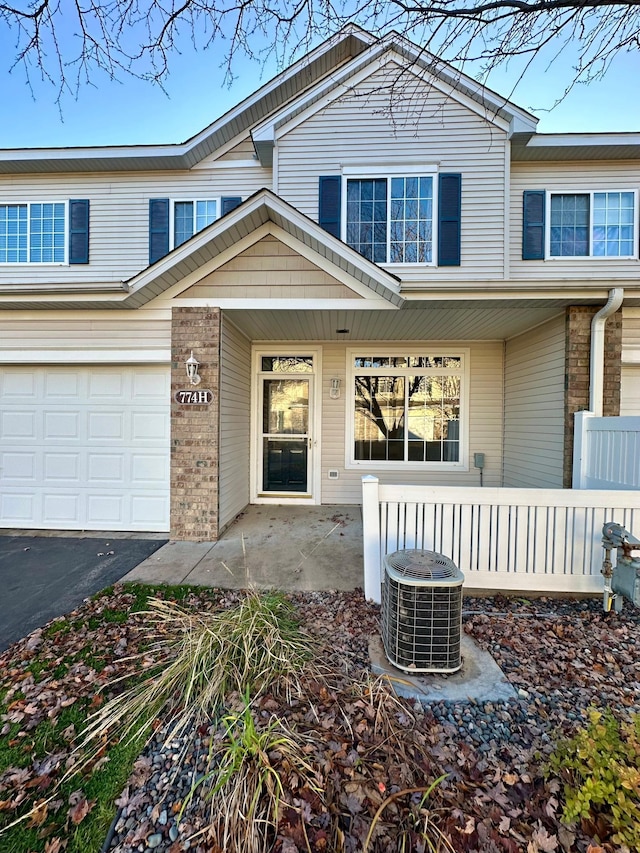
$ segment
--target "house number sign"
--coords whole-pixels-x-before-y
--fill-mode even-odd
[[[213,394],[211,390],[201,389],[196,389],[192,390],[178,390],[175,394],[176,403],[190,405],[209,405],[213,399]]]

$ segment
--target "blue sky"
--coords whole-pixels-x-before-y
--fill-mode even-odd
[[[127,144],[177,143],[189,138],[248,95],[278,71],[274,64],[263,70],[257,63],[239,61],[234,68],[237,78],[230,89],[224,85],[219,55],[213,50],[194,52],[190,47],[173,55],[165,92],[152,84],[126,77],[120,82],[111,81],[104,75],[94,74],[93,84],[81,87],[77,100],[66,95],[59,110],[55,102],[55,89],[48,83],[39,84],[30,92],[21,67],[9,72],[0,65],[3,119],[0,125],[0,148]],[[489,79],[489,86],[539,116],[539,132],[640,131],[640,110],[637,105],[636,83],[640,76],[640,52],[618,56],[603,80],[576,86],[560,105],[549,111],[569,80],[571,64],[569,53],[565,51],[557,62],[549,68],[540,64],[532,69],[512,92],[518,75],[515,67],[500,69]],[[0,56],[11,56],[11,46],[0,32]]]

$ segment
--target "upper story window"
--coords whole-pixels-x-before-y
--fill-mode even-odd
[[[66,210],[67,206],[65,202],[48,203],[0,204],[0,263],[66,263]]]
[[[221,197],[209,199],[181,199],[155,198],[149,199],[149,263],[153,264],[172,250],[183,244],[196,234],[241,204],[243,199],[238,196]]]
[[[433,219],[434,187],[433,175],[415,175],[371,178],[346,178],[346,228],[345,241],[368,259],[381,264],[411,263],[431,264],[433,260],[434,223]]]
[[[195,234],[214,222],[218,215],[219,204],[217,199],[206,200],[173,201],[173,248],[177,247],[188,240]]]
[[[376,264],[461,266],[461,233],[462,177],[460,173],[438,173],[435,166],[423,165],[390,170],[350,167],[344,169],[342,175],[319,176],[318,222],[327,232],[344,241],[368,260]]]
[[[572,258],[634,258],[638,256],[638,195],[637,190],[622,190],[559,192],[539,190],[525,191],[523,202],[523,260]]]
[[[594,256],[599,257],[633,257],[634,251],[635,192],[630,191],[567,194],[550,194],[549,256],[556,257]]]

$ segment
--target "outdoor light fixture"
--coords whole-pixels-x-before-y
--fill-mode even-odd
[[[338,399],[340,396],[340,388],[341,380],[338,378],[332,378],[331,383],[329,395],[331,399]]]
[[[186,361],[186,372],[190,382],[193,385],[197,385],[201,382],[201,378],[198,373],[199,363],[195,358],[191,350],[191,355]]]

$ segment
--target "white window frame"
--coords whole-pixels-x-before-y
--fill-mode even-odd
[[[602,187],[595,189],[591,188],[585,189],[578,189],[574,188],[546,190],[545,209],[545,259],[564,262],[569,261],[574,262],[584,260],[606,261],[631,260],[638,258],[638,227],[639,205],[638,190],[633,188]],[[633,245],[633,251],[631,255],[593,255],[593,212],[594,208],[593,197],[595,193],[633,193],[634,198]],[[551,238],[551,197],[558,195],[568,195],[572,196],[583,195],[589,196],[589,254],[583,255],[552,255],[550,250]]]
[[[27,260],[23,261],[4,261],[0,260],[0,266],[4,267],[31,266],[43,267],[44,266],[65,266],[69,265],[68,259],[69,245],[69,203],[68,199],[58,199],[34,200],[28,201],[22,200],[18,201],[14,200],[9,201],[5,200],[0,200],[0,206],[13,207],[27,206]],[[31,222],[30,207],[37,204],[62,204],[64,207],[64,260],[60,261],[31,261],[29,258],[30,250]]]
[[[222,196],[217,196],[198,197],[197,198],[191,197],[178,197],[170,199],[169,222],[169,230],[170,250],[176,249],[175,240],[175,206],[179,203],[192,203],[194,206],[194,227],[195,225],[196,209],[195,205],[199,202],[216,202],[216,216],[214,222],[221,218]],[[194,230],[193,236],[200,232]]]
[[[251,503],[260,504],[305,505],[319,505],[322,501],[322,484],[321,479],[322,463],[321,442],[322,424],[322,401],[323,369],[322,364],[323,348],[317,345],[307,346],[303,343],[298,346],[293,346],[288,342],[282,346],[268,346],[264,344],[252,348],[251,409],[250,431],[251,439],[249,487]],[[313,455],[309,471],[310,479],[308,496],[302,497],[293,492],[282,495],[270,496],[258,490],[262,483],[262,450],[260,446],[262,435],[262,411],[260,407],[262,378],[270,374],[262,370],[262,358],[277,356],[311,355],[313,359],[313,372],[272,374],[273,376],[309,378],[311,383],[310,388],[310,404],[314,408],[309,420],[310,448]]]
[[[346,352],[345,424],[346,445],[345,450],[345,468],[353,470],[393,471],[429,471],[440,472],[469,470],[469,378],[470,348],[455,345],[437,344],[430,346],[404,344],[394,346],[369,344],[362,346],[348,348]],[[356,460],[354,451],[355,437],[355,415],[354,392],[355,376],[362,374],[364,369],[355,368],[355,358],[368,355],[385,356],[441,357],[446,356],[460,357],[462,363],[459,373],[461,381],[460,404],[460,459],[456,462],[414,461]],[[371,375],[413,375],[423,370],[425,375],[451,375],[451,368],[381,368],[367,368]]]
[[[387,260],[390,255],[390,233],[391,225],[390,208],[391,204],[390,181],[394,178],[421,177],[431,177],[433,189],[432,212],[432,258],[430,262],[402,263],[395,263],[388,261],[378,263],[382,266],[391,268],[395,270],[408,269],[414,269],[418,267],[437,267],[438,229],[438,176],[439,170],[437,164],[427,164],[420,165],[411,164],[403,167],[397,164],[392,164],[360,167],[352,166],[342,168],[341,207],[341,240],[346,243],[347,225],[347,184],[349,179],[379,179],[383,178],[387,180],[387,219],[386,224]]]

